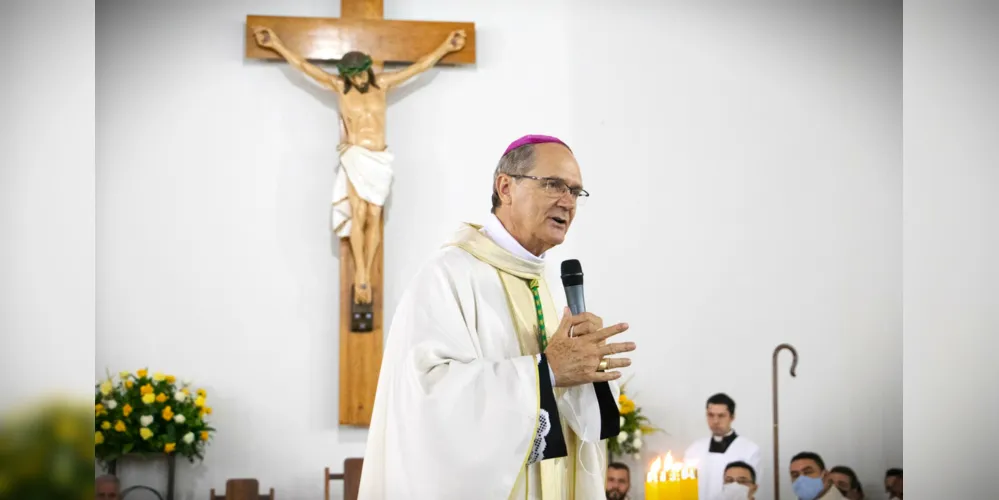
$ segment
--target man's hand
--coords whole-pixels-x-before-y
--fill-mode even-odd
[[[589,313],[572,316],[567,307],[557,330],[549,341],[545,353],[549,364],[555,375],[555,386],[560,387],[570,387],[595,382],[615,380],[621,376],[620,371],[598,371],[599,364],[606,356],[633,351],[637,348],[633,342],[605,343],[607,339],[628,329],[628,324],[620,323],[602,329],[602,319]],[[615,368],[630,366],[631,362],[629,358],[606,358],[608,370]],[[573,337],[569,336],[569,329],[573,329]]]
[[[449,52],[455,52],[461,50],[465,45],[467,37],[465,31],[460,29],[454,31],[449,35],[448,40],[448,48]]]
[[[254,26],[253,29],[256,41],[260,46],[267,48],[274,48],[277,42],[277,37],[270,28]]]

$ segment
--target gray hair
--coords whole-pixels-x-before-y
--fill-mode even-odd
[[[504,174],[514,176],[521,175],[525,175],[533,169],[535,148],[535,144],[528,144],[511,151],[502,157],[496,166],[493,177],[492,207],[491,212],[495,213],[497,209],[501,206],[501,201],[497,192],[495,182],[500,174]]]

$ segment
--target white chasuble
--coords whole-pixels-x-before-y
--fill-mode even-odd
[[[591,384],[564,389],[552,388],[547,361],[540,353],[538,312],[530,285],[535,283],[548,338],[555,334],[561,315],[545,280],[543,263],[526,261],[500,247],[482,233],[479,226],[465,224],[450,243],[419,271],[398,304],[386,341],[364,461],[359,496],[363,500],[425,499],[429,500],[506,499],[603,500],[606,463],[604,439],[618,433],[617,383]]]

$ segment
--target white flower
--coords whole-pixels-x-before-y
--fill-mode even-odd
[[[179,402],[184,402],[188,395],[183,392],[179,391],[174,394],[174,399]]]
[[[140,418],[140,422],[142,427],[147,427],[154,421],[154,417],[151,415],[145,415]]]
[[[636,462],[640,460],[640,456],[637,452],[636,454],[634,454],[632,458],[636,461]]]
[[[117,402],[112,399],[105,402],[105,407],[106,405],[107,409],[112,410],[116,408],[117,406]]]
[[[188,444],[192,443],[194,439],[194,435],[193,432],[189,432],[182,437],[183,441]]]
[[[617,437],[617,441],[620,443],[623,443],[628,440],[628,435],[625,431],[621,431]]]
[[[620,425],[622,428],[625,424],[625,419],[622,415],[622,417],[620,417]]]
[[[182,380],[182,383],[183,387],[187,387],[191,385],[192,385],[193,381],[191,379],[187,378],[186,378]]]
[[[643,443],[642,443],[641,439],[637,438],[635,438],[632,444],[634,448],[639,449],[641,448]]]
[[[174,420],[176,423],[181,424],[185,423],[186,419],[183,414],[179,414],[175,415]]]

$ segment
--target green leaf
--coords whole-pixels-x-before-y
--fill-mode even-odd
[[[123,448],[122,453],[125,454],[129,453],[134,447],[134,443],[126,443]]]

